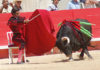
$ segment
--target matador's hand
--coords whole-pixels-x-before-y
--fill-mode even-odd
[[[24,23],[29,23],[29,19],[25,19],[27,20],[24,20]]]

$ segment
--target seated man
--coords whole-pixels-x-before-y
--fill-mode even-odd
[[[79,0],[73,0],[69,2],[67,6],[68,11],[69,10],[74,9],[80,9],[80,5],[78,1]]]
[[[100,8],[100,0],[97,0],[96,5],[97,8]]]
[[[15,0],[14,5],[14,7],[12,8],[19,9],[22,13],[22,7],[21,6],[22,0]]]
[[[25,20],[25,18],[20,16],[19,13],[19,9],[12,9],[11,13],[12,15],[12,16],[8,21],[8,25],[12,31],[13,32],[13,36],[12,40],[14,44],[15,45],[19,46],[18,60],[17,63],[20,64],[24,62],[25,61],[22,61],[21,57],[22,59],[22,55],[24,50],[25,43],[24,32],[24,24],[29,22],[29,20]]]
[[[86,0],[85,3],[85,8],[96,8],[96,5],[94,5],[98,2],[95,0]]]
[[[58,7],[57,6],[60,0],[53,0],[53,3],[49,5],[50,6],[46,9],[49,11],[54,11],[58,10]]]
[[[2,0],[2,6],[0,8],[0,13],[11,13],[11,12],[13,5],[13,4],[8,2],[8,0]]]

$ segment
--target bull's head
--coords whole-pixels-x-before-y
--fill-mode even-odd
[[[70,57],[72,54],[72,50],[70,45],[70,41],[69,37],[61,37],[61,41],[64,48],[64,50],[62,50],[66,55],[66,56]]]

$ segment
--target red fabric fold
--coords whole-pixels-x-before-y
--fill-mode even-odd
[[[30,20],[39,14],[41,14],[39,16],[34,19],[28,24],[27,23],[26,30],[26,45],[27,53],[30,54],[40,55],[44,54],[44,53],[49,51],[54,47],[55,43],[56,40],[54,36],[53,37],[54,27],[48,11],[44,10],[36,10],[32,15],[30,18]]]

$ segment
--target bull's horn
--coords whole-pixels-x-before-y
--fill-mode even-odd
[[[67,40],[68,45],[70,43],[70,39],[67,37],[62,37],[61,40],[63,41]]]

